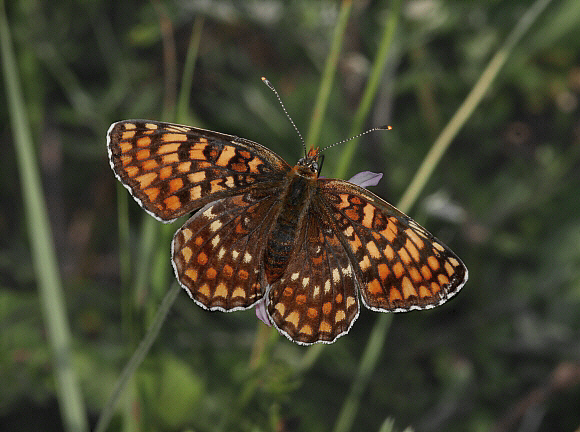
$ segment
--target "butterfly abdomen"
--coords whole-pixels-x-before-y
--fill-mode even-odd
[[[295,168],[287,174],[286,186],[281,197],[280,213],[277,217],[268,239],[264,255],[264,265],[266,278],[269,284],[273,283],[283,275],[294,248],[297,234],[297,228],[301,226],[300,222],[308,210],[311,198],[315,188],[316,178],[309,175],[305,176],[302,170]]]

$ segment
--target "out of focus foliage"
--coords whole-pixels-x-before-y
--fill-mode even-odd
[[[574,0],[554,0],[512,53],[498,79],[450,147],[410,214],[451,247],[468,265],[471,279],[456,298],[438,309],[395,316],[379,364],[361,398],[355,429],[377,431],[386,418],[393,417],[396,431],[411,425],[416,431],[572,431],[580,425],[580,3]],[[170,272],[145,277],[145,290],[138,295],[130,291],[140,269],[133,265],[128,281],[120,282],[117,183],[108,163],[104,136],[111,121],[129,118],[175,120],[177,96],[195,18],[205,17],[187,113],[179,119],[183,123],[242,136],[264,144],[293,164],[301,156],[302,145],[269,89],[259,79],[264,75],[275,85],[298,127],[306,134],[340,5],[333,1],[102,1],[24,1],[7,1],[6,9],[38,155],[74,340],[75,364],[93,427],[125,363],[143,335],[161,298],[175,280]],[[139,370],[109,430],[129,430],[131,420],[142,430],[331,431],[355,373],[377,313],[363,310],[349,334],[325,348],[309,370],[297,369],[307,349],[271,334],[262,363],[250,364],[260,330],[253,310],[230,314],[205,312],[181,293],[144,364]],[[531,2],[500,0],[416,0],[403,3],[385,71],[366,127],[392,124],[393,131],[368,134],[360,143],[348,174],[369,170],[386,174],[374,191],[395,205],[434,141]],[[5,91],[2,85],[0,94],[0,430],[62,430],[51,362],[31,260]],[[354,1],[319,144],[323,146],[347,138],[390,8],[390,1]],[[133,258],[139,254],[146,214],[130,200],[130,251]],[[340,145],[327,152],[323,175],[331,176],[341,152]],[[156,240],[167,261],[150,264],[168,269],[170,230]],[[163,40],[163,28],[174,37]]]

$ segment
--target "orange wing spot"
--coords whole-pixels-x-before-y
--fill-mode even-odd
[[[142,160],[146,159],[150,157],[150,150],[148,149],[142,149],[138,151],[137,150],[136,156],[137,160]]]
[[[417,269],[416,267],[412,267],[409,271],[409,273],[413,281],[418,284],[419,283],[423,280],[423,279],[420,273]]]
[[[253,173],[259,174],[260,172],[258,168],[259,166],[263,164],[263,162],[259,159],[255,157],[250,161],[247,163],[249,164],[247,164],[250,169],[250,172]]]
[[[156,153],[160,155],[165,154],[176,153],[178,150],[181,144],[177,143],[167,143],[169,144],[164,144],[159,147]]]
[[[183,184],[183,180],[180,178],[176,178],[169,181],[169,193],[173,193],[182,188],[184,183]]]
[[[327,322],[326,321],[322,321],[320,324],[319,329],[320,332],[329,333],[331,333],[332,329],[331,325]]]
[[[439,261],[433,256],[432,255],[428,257],[427,262],[429,266],[433,271],[437,271],[440,267]]]
[[[181,205],[180,199],[177,196],[173,195],[165,199],[164,201],[166,208],[170,209],[171,210],[177,210]]]
[[[393,249],[391,245],[387,245],[383,251],[385,255],[388,260],[393,260],[395,255],[394,249]]]
[[[448,275],[451,276],[455,273],[455,271],[449,262],[445,262],[444,267]]]
[[[293,289],[290,287],[286,287],[283,292],[283,295],[286,296],[292,296],[293,294]]]
[[[299,304],[305,304],[307,300],[307,299],[306,295],[300,294],[302,295],[297,295],[295,301]]]
[[[351,248],[353,253],[356,253],[362,246],[362,244],[359,238],[355,233],[354,235],[354,239],[349,241]]]
[[[136,129],[136,125],[133,123],[124,123],[123,125],[126,131],[127,130],[131,130]]]
[[[243,224],[238,223],[235,228],[235,232],[238,234],[245,234],[249,232],[241,225]]]
[[[249,276],[249,273],[245,270],[244,269],[240,269],[238,272],[238,277],[242,280],[247,280]]]
[[[129,139],[134,137],[136,132],[135,130],[130,130],[132,131],[124,131],[121,138],[124,139]]]
[[[191,167],[191,162],[189,161],[185,162],[182,162],[178,164],[177,169],[179,172],[184,173],[190,171]]]
[[[336,295],[335,299],[336,303],[342,303],[343,298],[342,293],[341,295],[340,293]]]
[[[235,147],[231,146],[224,146],[224,147],[216,161],[216,165],[223,167],[227,167],[231,159],[235,156],[236,152],[236,151]]]
[[[375,240],[380,241],[384,238],[378,233],[373,231],[374,232],[371,232],[372,235]]]
[[[232,298],[238,297],[245,298],[246,296],[245,290],[240,287],[238,287],[233,291],[232,296]]]
[[[181,253],[183,256],[186,262],[189,262],[193,254],[192,250],[188,247],[184,247],[181,251]]]
[[[211,267],[206,270],[206,277],[209,279],[213,279],[217,276],[217,272],[215,268]]]
[[[440,244],[436,242],[433,243],[434,248],[441,252],[443,252],[445,250],[443,246]]]
[[[347,311],[352,305],[356,304],[356,300],[355,297],[349,296],[348,296],[346,301],[346,305]]]
[[[431,279],[432,275],[432,274],[428,266],[427,265],[423,265],[421,268],[421,273],[425,280]]]
[[[225,284],[223,283],[219,283],[216,288],[214,293],[214,297],[220,297],[227,298],[227,289]]]
[[[393,286],[390,288],[389,295],[389,301],[392,305],[394,301],[399,300],[403,300],[401,294],[398,289]]]
[[[318,310],[317,312],[316,308],[311,307],[307,309],[307,314],[310,319],[316,319],[318,315]]]
[[[225,190],[227,189],[220,184],[219,183],[223,180],[221,179],[217,179],[210,181],[210,193],[214,193],[220,191]]]
[[[383,294],[383,290],[381,285],[379,281],[375,278],[367,284],[367,288],[369,292],[373,295]]]
[[[157,198],[160,192],[160,190],[159,188],[151,187],[153,188],[148,188],[144,190],[145,194],[148,196],[149,200],[149,201],[154,202]]]
[[[171,166],[165,166],[161,168],[159,172],[159,175],[162,180],[169,178],[172,174],[173,170]]]
[[[242,173],[248,171],[248,165],[244,163],[233,163],[229,165],[231,170]]]
[[[197,279],[198,275],[197,270],[193,269],[194,268],[189,268],[185,271],[185,275],[195,282]]]
[[[233,273],[233,268],[229,265],[227,264],[223,266],[222,273],[227,279],[230,279],[232,277]]]
[[[323,314],[327,315],[328,314],[332,311],[332,304],[329,302],[325,302],[322,307],[322,310]]]
[[[138,138],[136,142],[138,147],[149,147],[151,144],[151,138],[147,136],[142,137]]]
[[[415,288],[412,284],[408,277],[404,277],[401,284],[404,298],[407,299],[412,296],[418,297],[416,296],[418,296],[417,292]]]
[[[190,229],[186,228],[185,228],[181,231],[183,238],[184,242],[186,242],[191,238],[193,233],[192,232]]]
[[[187,135],[183,134],[173,133],[167,133],[162,135],[162,140],[167,143],[170,142],[182,142],[187,140],[188,139]]]
[[[251,153],[245,150],[238,150],[238,154],[244,158],[244,159],[248,159],[251,158]]]
[[[155,130],[159,127],[156,124],[152,123],[146,123],[145,126],[147,129],[154,130]]]
[[[207,158],[204,154],[202,149],[196,149],[195,147],[189,150],[189,158],[192,160],[196,160],[205,161],[208,159]],[[211,164],[207,162],[207,166],[211,166]]]
[[[384,282],[389,274],[390,272],[388,266],[384,263],[380,263],[377,268],[378,270],[379,278]]]
[[[404,273],[404,269],[403,265],[399,262],[398,262],[393,265],[393,271],[395,275],[397,278],[401,278]]]
[[[208,257],[204,252],[200,252],[197,257],[197,261],[200,265],[204,266],[203,265],[207,264],[208,261]]]
[[[150,159],[145,161],[144,161],[142,165],[142,168],[144,171],[148,171],[156,169],[158,167],[158,163],[154,160],[156,159]]]
[[[121,161],[123,166],[125,166],[129,164],[133,159],[133,157],[129,155],[121,155],[120,158]],[[126,168],[129,169],[129,167]],[[136,168],[135,166],[134,168]]]
[[[283,303],[277,303],[274,308],[281,316],[283,316],[285,311],[285,307]]]
[[[196,246],[201,246],[204,242],[204,238],[200,236],[198,236],[197,238],[196,236],[195,242]]]
[[[448,277],[443,274],[439,274],[437,278],[439,282],[439,284],[443,286],[443,285],[447,285],[449,282],[449,281]]]
[[[210,289],[208,284],[206,282],[199,287],[198,292],[207,298],[211,297],[210,296]]]
[[[291,324],[296,328],[298,327],[298,325],[300,317],[299,313],[296,311],[292,311],[285,319],[285,321],[290,323]]]
[[[347,194],[340,194],[339,197],[341,200],[341,202],[336,206],[340,209],[342,209],[347,208],[351,206],[350,202],[348,200],[349,195]]]
[[[373,241],[369,241],[366,245],[367,250],[370,254],[372,258],[377,259],[378,259],[382,256],[381,255],[376,245]]]
[[[419,252],[417,248],[413,242],[409,239],[408,238],[405,244],[405,247],[410,254],[416,262],[419,262],[420,257]],[[408,234],[410,230],[406,230],[407,234]]]
[[[201,196],[202,189],[200,185],[193,187],[190,190],[190,198],[193,202],[194,201],[198,199],[202,197]]]
[[[307,324],[303,325],[299,332],[299,333],[311,336],[313,334],[311,326]]]
[[[401,260],[408,266],[412,264],[411,258],[409,255],[409,254],[405,248],[401,248],[398,253]]]
[[[371,265],[370,261],[367,255],[364,255],[363,259],[359,262],[359,265],[362,271],[366,271]]]
[[[441,290],[441,286],[435,282],[432,282],[431,285],[431,290],[433,294],[433,295],[440,291]]]
[[[363,208],[363,218],[362,223],[364,227],[371,228],[373,225],[373,219],[375,216],[375,208],[371,205],[367,203]]]
[[[451,257],[448,259],[449,261],[453,266],[454,267],[458,267],[459,265],[459,261],[456,259],[452,257]]]
[[[139,172],[139,168],[138,168],[135,166],[127,166],[129,167],[125,168],[125,171],[129,177],[135,177]]]
[[[424,245],[423,241],[417,234],[413,229],[407,229],[406,232],[407,236],[413,241],[417,248],[422,249],[423,249]]]
[[[139,184],[140,189],[144,189],[148,187],[157,177],[157,174],[154,172],[150,172],[137,177],[136,176],[136,180],[140,183]]]
[[[432,295],[428,289],[423,285],[422,284],[419,288],[419,296],[422,298],[431,297]]]
[[[188,175],[188,180],[192,183],[198,183],[204,181],[206,178],[206,172],[204,171],[198,171]]]
[[[358,221],[359,219],[359,215],[355,208],[351,208],[353,207],[346,209],[344,212],[346,216],[350,219],[354,221]]]
[[[179,161],[179,158],[177,153],[168,153],[170,154],[163,155],[162,158],[162,163],[167,165],[180,162]]]
[[[335,323],[336,323],[345,319],[346,317],[345,312],[342,310],[338,310],[335,315]]]
[[[119,144],[120,148],[122,153],[125,153],[133,149],[133,144],[127,141],[121,141]]]

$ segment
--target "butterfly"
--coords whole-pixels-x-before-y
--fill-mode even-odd
[[[279,332],[298,344],[331,343],[348,332],[359,314],[360,303],[374,311],[395,312],[432,308],[443,303],[458,292],[468,279],[468,269],[452,251],[412,219],[370,191],[344,180],[319,177],[320,150],[314,147],[293,167],[271,150],[253,141],[222,133],[176,124],[146,120],[127,120],[113,123],[108,131],[107,141],[110,164],[116,176],[141,206],[156,219],[166,223],[196,211],[175,234],[171,246],[172,262],[176,278],[192,299],[204,309],[226,311],[247,309],[265,300],[268,315]]]

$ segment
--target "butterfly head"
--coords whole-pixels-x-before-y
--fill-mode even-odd
[[[321,168],[321,162],[319,165],[319,158],[321,158],[320,149],[317,147],[309,150],[306,156],[298,161],[297,166],[302,173],[307,176],[318,176]]]

